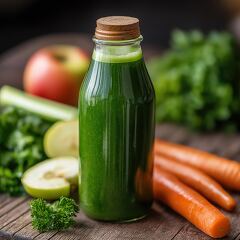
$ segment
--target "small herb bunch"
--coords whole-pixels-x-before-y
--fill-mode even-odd
[[[41,199],[36,199],[31,201],[30,205],[31,209],[32,223],[33,228],[41,232],[44,232],[54,230],[63,230],[67,229],[72,226],[75,222],[73,218],[77,213],[79,211],[79,207],[78,206],[74,200],[66,197],[61,197],[59,200],[52,203],[47,203],[45,200]]]
[[[0,193],[8,193],[11,195],[20,195],[24,193],[21,181],[22,174],[30,167],[46,158],[43,147],[43,137],[46,131],[53,123],[43,119],[41,117],[17,108],[10,106],[7,107],[0,108],[0,174]]]

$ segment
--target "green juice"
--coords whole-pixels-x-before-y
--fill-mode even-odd
[[[119,47],[108,47],[107,52],[94,52],[92,61],[80,91],[79,107],[80,137],[80,165],[81,169],[80,186],[80,206],[87,215],[95,219],[110,221],[129,221],[138,219],[144,217],[148,212],[152,203],[152,179],[153,157],[153,146],[155,123],[155,97],[153,87],[144,62],[140,48],[135,49],[131,52],[128,47],[123,47],[115,52],[114,49]],[[120,49],[121,55],[118,54]]]

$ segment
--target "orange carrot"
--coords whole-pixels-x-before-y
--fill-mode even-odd
[[[190,165],[199,169],[206,173],[208,175],[214,178],[226,187],[235,190],[240,190],[240,163],[227,159],[193,148],[178,144],[176,144],[160,140],[155,141],[154,149],[155,153],[163,155],[169,157],[171,157],[180,162]]]
[[[202,196],[198,193],[181,182],[173,175],[163,170],[158,166],[154,166],[153,185],[153,191],[155,199],[157,199],[163,202],[171,208],[187,219],[193,224],[201,230],[210,236],[216,238],[224,237],[229,233],[230,229],[230,224],[229,219],[225,216],[215,207],[210,203]]]
[[[169,172],[177,177],[181,181],[190,187],[194,189],[211,201],[216,203],[220,206],[227,210],[232,210],[236,205],[236,201],[232,198],[230,194],[225,191],[220,184],[210,177],[201,171],[197,169],[175,161],[171,158],[159,155],[155,155],[154,161],[156,166],[160,166],[164,170]]]

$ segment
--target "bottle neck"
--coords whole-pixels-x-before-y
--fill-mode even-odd
[[[140,38],[130,40],[120,41],[113,41],[99,40],[95,38],[92,40],[95,42],[95,46],[92,57],[95,61],[110,63],[120,63],[131,62],[136,61],[142,58],[142,52],[140,44],[142,40],[142,36],[138,37]]]

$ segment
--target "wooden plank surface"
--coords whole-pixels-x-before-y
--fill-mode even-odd
[[[114,239],[125,240],[129,239],[136,240],[173,240],[207,240],[212,239],[198,230],[191,224],[167,207],[154,202],[152,210],[147,218],[134,223],[122,224],[117,224],[95,221],[88,218],[80,211],[76,219],[76,224],[73,228],[66,231],[60,232],[55,231],[41,234],[31,228],[31,220],[28,203],[29,199],[25,198],[10,198],[5,195],[0,195],[0,239],[23,239],[62,240],[89,239],[93,240],[97,239],[106,240]],[[203,134],[189,133],[183,128],[165,124],[157,126],[156,131],[156,136],[165,139],[180,143],[182,143],[238,160],[240,160],[240,135],[226,135],[221,133]],[[230,213],[223,211],[231,219],[232,227],[230,235],[223,239],[240,239],[240,210],[239,205],[234,212]],[[239,195],[235,193],[233,195],[237,200],[240,206]]]

